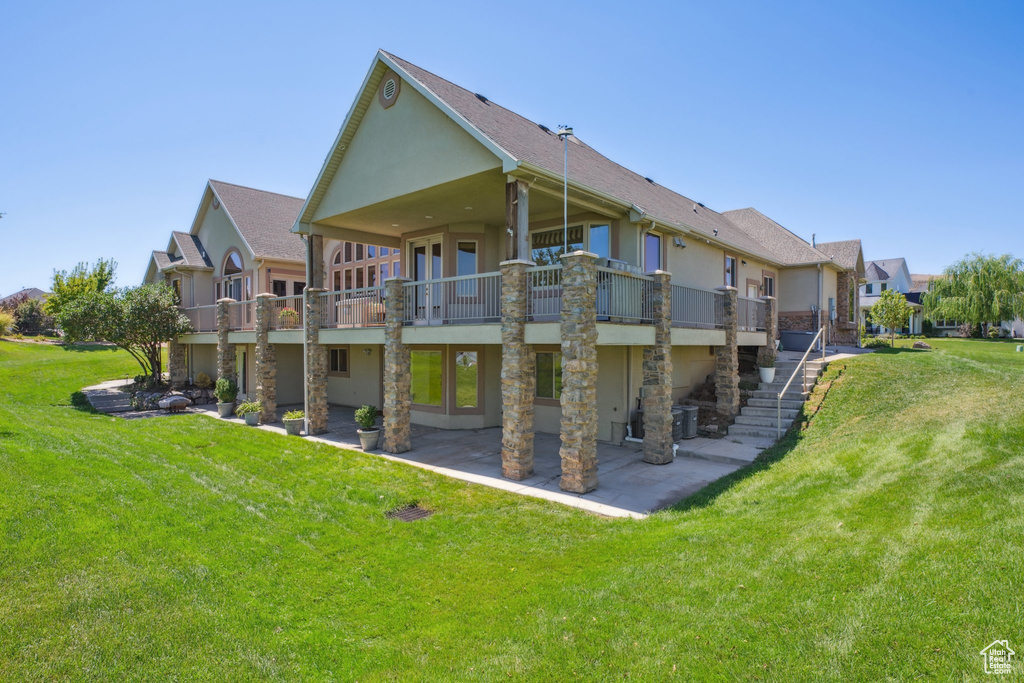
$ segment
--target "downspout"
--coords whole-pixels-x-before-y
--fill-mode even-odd
[[[817,267],[818,271],[818,324],[819,330],[822,328],[823,322],[823,273],[822,265],[819,263]],[[821,338],[821,342],[823,349],[825,346],[825,337],[823,333]]]
[[[308,312],[304,310],[303,315],[303,407],[304,430],[307,435],[309,434],[308,401],[308,346],[307,342],[308,336]],[[303,308],[305,309],[306,297],[305,289],[309,288],[309,278],[312,260],[312,247],[310,239],[306,236],[300,234],[300,238],[305,242],[306,252],[306,284],[303,293]]]

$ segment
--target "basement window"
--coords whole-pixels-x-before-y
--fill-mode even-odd
[[[562,354],[558,352],[537,352],[536,357],[536,397],[541,398],[559,400],[562,386]]]

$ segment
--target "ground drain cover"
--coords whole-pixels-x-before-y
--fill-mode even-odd
[[[386,518],[397,519],[400,521],[410,522],[426,518],[432,515],[433,511],[421,507],[416,504],[411,504],[391,510],[386,513]]]

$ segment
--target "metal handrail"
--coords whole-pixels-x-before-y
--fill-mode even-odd
[[[783,397],[795,378],[797,373],[803,368],[809,355],[814,348],[815,343],[822,337],[825,327],[821,327],[808,347],[783,389],[777,396],[777,439],[781,438],[782,433],[781,426],[781,403]],[[806,370],[803,376],[802,384],[804,392],[806,392]],[[826,348],[823,342],[821,346],[822,354],[822,362],[825,358]]]

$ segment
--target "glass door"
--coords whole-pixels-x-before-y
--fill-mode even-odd
[[[412,303],[414,324],[440,324],[443,320],[443,283],[431,282],[443,277],[443,261],[441,237],[438,236],[410,242],[410,272],[415,283],[424,283],[416,285]]]

